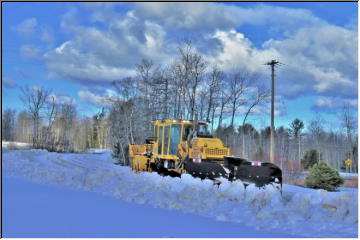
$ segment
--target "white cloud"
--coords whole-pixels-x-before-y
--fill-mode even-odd
[[[32,45],[22,45],[20,49],[20,53],[23,58],[30,59],[35,59],[39,57],[40,57],[39,54],[41,50],[40,47],[39,47]]]
[[[270,70],[262,64],[272,59],[278,59],[286,64],[277,70],[277,84],[279,93],[290,98],[310,94],[357,96],[357,30],[332,25],[314,15],[310,11],[302,9],[294,9],[261,4],[254,7],[244,7],[232,6],[215,3],[183,3],[179,4],[167,3],[137,3],[135,8],[138,15],[162,24],[169,29],[177,28],[195,31],[205,30],[214,34],[207,34],[206,39],[218,40],[218,45],[216,53],[212,52],[206,55],[209,62],[219,64],[225,69],[230,70],[245,66],[248,70],[262,73],[265,82],[270,74]],[[280,40],[269,39],[261,48],[255,47],[249,38],[234,28],[245,24],[270,26],[281,29]],[[198,42],[199,46],[204,44],[203,40]]]
[[[269,101],[262,103],[253,108],[253,109],[251,112],[252,115],[269,115],[270,117],[271,111],[271,102]],[[287,108],[283,98],[280,96],[276,96],[275,99],[275,107],[274,112],[275,116],[282,116],[286,115]],[[245,114],[247,110],[247,107],[243,112],[242,114]]]
[[[287,8],[261,4],[250,7],[242,7],[217,3],[135,3],[135,8],[123,13],[116,12],[112,6],[104,4],[86,6],[90,12],[90,22],[101,22],[102,28],[92,25],[81,26],[77,21],[78,10],[73,8],[63,16],[61,26],[74,36],[44,55],[50,75],[78,82],[84,85],[90,84],[104,87],[112,81],[136,74],[133,67],[145,57],[159,64],[168,64],[177,53],[175,36],[200,33],[200,37],[195,46],[210,64],[217,64],[227,71],[243,68],[260,73],[262,82],[270,84],[270,68],[262,64],[272,59],[277,59],[286,64],[276,69],[276,94],[289,98],[295,98],[301,95],[318,95],[326,97],[352,98],[357,96],[357,30],[332,25],[317,17],[308,10]],[[246,25],[261,25],[270,31],[280,32],[276,39],[269,39],[260,46],[255,46],[250,38],[241,32],[241,26]],[[101,96],[83,91],[82,97],[98,103]]]
[[[76,16],[78,11],[77,8],[73,7],[65,13],[62,17],[61,20],[60,25],[63,29],[70,30],[77,24],[76,20]]]
[[[79,98],[83,101],[89,104],[90,104],[102,107],[105,106],[110,106],[112,101],[113,100],[117,98],[118,96],[116,92],[110,89],[106,89],[104,94],[103,95],[99,95],[87,90],[80,90],[78,93]]]
[[[270,40],[265,43],[262,48],[257,48],[252,45],[251,41],[242,34],[233,29],[228,31],[217,31],[211,37],[219,40],[222,45],[222,50],[215,54],[208,56],[207,60],[213,63],[217,63],[223,68],[227,70],[231,70],[239,68],[245,68],[251,71],[255,71],[263,74],[263,78],[269,78],[270,72],[269,68],[262,64],[272,59],[276,59],[286,64],[277,69],[277,92],[282,95],[289,98],[296,97],[300,95],[315,94],[330,95],[339,94],[343,96],[353,97],[357,95],[357,58],[355,53],[357,52],[357,33],[340,27],[331,26],[327,26],[304,28],[283,40]]]
[[[48,44],[52,44],[55,40],[53,32],[53,30],[49,25],[43,24],[39,24],[36,18],[32,17],[34,18],[25,19],[24,21],[17,25],[12,28],[15,31],[19,33],[22,37],[37,39],[43,42]]]
[[[36,26],[38,25],[37,19],[35,18],[28,18],[30,19],[26,19],[22,22],[16,26],[15,25],[14,30],[18,32],[21,35],[25,37],[31,37],[35,34],[36,30]]]
[[[332,25],[314,15],[310,11],[302,9],[294,9],[261,4],[249,7],[230,6],[216,3],[137,3],[135,9],[135,15],[143,17],[164,25],[166,30],[185,29],[193,31],[206,31],[205,40],[216,40],[216,51],[208,50],[207,58],[208,62],[220,64],[226,71],[244,67],[251,71],[261,72],[264,79],[269,78],[270,70],[262,64],[272,59],[278,59],[286,64],[277,70],[277,79],[278,93],[289,98],[310,94],[353,96],[357,96],[357,30]],[[255,47],[250,39],[235,29],[245,24],[269,26],[270,30],[279,32],[277,40],[271,39],[264,43],[262,47]],[[197,45],[202,45],[207,42],[199,40]]]
[[[113,19],[121,17],[118,13],[114,11],[114,7],[116,6],[125,5],[129,3],[115,2],[84,2],[80,4],[84,9],[92,11],[90,17],[91,21],[96,22],[103,22],[112,21]]]
[[[50,44],[54,42],[55,40],[55,38],[54,38],[52,30],[48,27],[43,26],[41,29],[41,31],[40,40],[46,43],[50,43]]]
[[[357,108],[358,104],[358,102],[357,98],[351,99],[351,98],[331,97],[319,97],[316,101],[313,107],[312,107],[314,111],[318,111],[335,112],[344,107],[348,106],[352,108]]]
[[[303,84],[302,91],[298,91],[297,94],[309,91],[318,94],[333,95],[335,94],[352,97],[357,95],[357,41],[357,32],[335,26],[325,25],[321,27],[317,26],[303,28],[286,39],[281,41],[271,41],[266,44],[267,49],[275,49],[279,54],[279,58],[286,64],[283,68],[286,81]],[[291,78],[287,77],[292,74]]]
[[[196,2],[168,3],[164,2],[150,3],[143,2],[135,4],[135,11],[138,16],[160,23],[170,29],[180,29],[204,31],[217,29],[222,30],[226,30],[246,24],[256,25],[267,24],[273,27],[290,30],[296,29],[300,26],[310,26],[314,24],[321,25],[324,21],[314,16],[310,11],[302,9],[294,9],[282,7],[259,4],[252,7],[242,7],[228,4]]]
[[[79,81],[83,83],[103,84],[105,82],[109,82],[129,76],[135,75],[134,66],[144,58],[149,58],[159,62],[164,62],[168,61],[171,55],[164,46],[167,45],[165,41],[166,33],[160,25],[151,22],[140,20],[135,17],[129,12],[123,19],[112,19],[112,21],[107,23],[109,26],[105,29],[100,29],[93,27],[73,26],[66,20],[68,29],[74,33],[74,38],[66,42],[45,54],[46,64],[52,76],[58,76],[75,81]],[[75,10],[71,10],[71,14],[66,15],[66,19],[74,14]]]
[[[208,3],[170,3],[153,2],[149,3],[136,3],[135,7],[136,15],[162,24],[168,28],[177,29],[198,29],[207,30],[217,28],[222,28],[234,24],[236,20],[232,14],[225,14],[223,5]]]
[[[49,95],[47,101],[50,102],[55,101],[56,104],[75,104],[76,102],[76,100],[70,97],[63,95],[53,93]]]

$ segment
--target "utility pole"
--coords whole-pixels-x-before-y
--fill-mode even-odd
[[[275,66],[281,62],[275,60],[271,60],[270,62],[265,63],[265,65],[267,65],[271,66],[271,78],[272,82],[271,101],[271,122],[270,141],[270,162],[273,163],[274,163],[274,159],[275,149],[274,151],[275,146],[274,135],[275,135],[274,118],[274,105],[275,79]]]

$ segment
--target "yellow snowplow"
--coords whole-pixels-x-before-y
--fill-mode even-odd
[[[212,136],[207,130],[208,123],[189,120],[169,120],[153,121],[154,130],[153,137],[147,138],[144,145],[137,145],[133,144],[129,145],[129,154],[132,170],[135,172],[157,172],[162,175],[179,176],[184,173],[188,173],[195,177],[217,180],[223,178],[227,179],[231,181],[239,179],[243,181],[245,185],[253,183],[259,186],[263,186],[267,184],[278,184],[281,188],[282,182],[282,170],[272,163],[266,163],[248,160],[240,157],[232,156],[230,148],[224,146],[220,139]]]

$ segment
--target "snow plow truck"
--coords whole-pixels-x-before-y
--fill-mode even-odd
[[[223,145],[223,143],[220,139],[213,136],[207,131],[208,122],[203,122],[195,120],[169,120],[153,121],[153,136],[146,139],[145,144],[141,145],[129,144],[129,154],[131,166],[134,172],[156,172],[161,175],[180,176],[184,173],[203,179],[210,179],[217,183],[221,184],[221,179],[226,179],[230,181],[234,181],[239,179],[244,183],[245,187],[251,184],[261,187],[270,184],[281,190],[282,186],[282,170],[273,163],[266,162],[252,161],[239,157],[231,155],[231,149]]]

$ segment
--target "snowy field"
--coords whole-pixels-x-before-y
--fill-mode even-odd
[[[276,232],[266,232],[249,228],[245,226],[240,226],[236,223],[220,222],[210,218],[166,209],[155,208],[148,205],[142,205],[126,202],[112,197],[79,190],[71,190],[58,186],[47,186],[13,178],[6,177],[4,181],[3,215],[4,223],[4,237],[92,237],[180,237],[253,237],[262,238],[270,236],[285,237],[293,237],[289,234]]]
[[[5,237],[18,237],[22,236],[33,237],[88,237],[92,236],[107,237],[357,237],[358,219],[357,189],[342,188],[340,192],[330,192],[287,185],[283,187],[283,196],[270,187],[262,190],[249,187],[245,191],[241,182],[224,182],[218,187],[206,180],[195,179],[188,175],[184,175],[180,178],[162,177],[154,173],[145,173],[135,174],[129,168],[115,165],[110,152],[98,154],[85,153],[81,154],[64,154],[52,153],[42,150],[3,150],[4,196],[3,207],[4,211],[3,226]],[[40,226],[53,223],[46,231]],[[33,224],[39,228],[30,228]],[[101,194],[89,193],[96,192]]]

